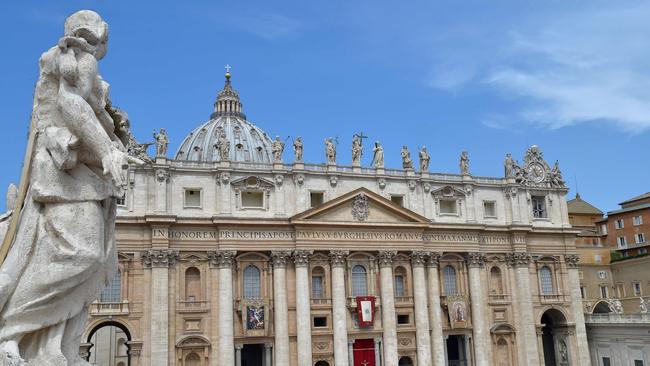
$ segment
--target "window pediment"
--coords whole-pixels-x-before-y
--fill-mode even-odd
[[[261,177],[255,176],[247,176],[232,181],[231,184],[234,187],[241,190],[260,190],[262,191],[269,190],[276,185],[272,181]]]

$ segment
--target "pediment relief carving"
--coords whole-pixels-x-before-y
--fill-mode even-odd
[[[463,190],[455,187],[449,186],[445,186],[431,191],[432,195],[437,198],[450,199],[456,199],[465,198],[467,193]]]
[[[252,190],[268,190],[276,186],[275,185],[274,182],[270,180],[256,176],[248,176],[233,180],[231,183],[232,186],[241,190],[245,189]]]

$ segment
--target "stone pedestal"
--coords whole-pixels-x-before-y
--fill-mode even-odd
[[[347,251],[331,251],[330,254],[332,285],[332,305],[334,362],[335,366],[350,366],[348,358],[347,312],[345,285],[345,263],[348,253]]]

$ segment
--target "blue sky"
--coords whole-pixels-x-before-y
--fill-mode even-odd
[[[650,66],[650,2],[620,0],[415,1],[183,1],[25,1],[0,3],[0,40],[2,44],[0,98],[3,132],[0,136],[1,190],[18,177],[25,145],[39,54],[55,44],[62,33],[63,21],[71,12],[86,8],[100,12],[110,25],[109,53],[100,66],[103,77],[112,84],[112,101],[130,114],[135,133],[142,142],[150,139],[153,128],[168,128],[173,154],[185,135],[209,117],[216,93],[223,85],[224,64],[232,64],[233,84],[241,95],[248,118],[271,135],[304,136],[306,161],[323,162],[323,138],[338,135],[340,164],[350,163],[349,148],[353,134],[360,131],[384,144],[388,167],[400,167],[399,148],[406,143],[414,154],[418,146],[426,145],[432,156],[431,171],[457,173],[459,152],[469,150],[473,175],[502,176],[504,155],[509,152],[520,160],[529,144],[539,144],[550,164],[558,158],[573,197],[577,179],[582,197],[606,211],[616,209],[618,202],[649,190]],[[367,141],[363,164],[370,165],[370,145]],[[292,158],[288,148],[284,160]]]

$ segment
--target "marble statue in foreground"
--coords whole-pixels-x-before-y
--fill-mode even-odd
[[[79,345],[87,315],[87,309],[117,269],[117,261],[114,237],[116,198],[122,196],[126,181],[125,173],[129,163],[141,163],[138,159],[129,156],[122,142],[120,121],[113,119],[108,93],[109,86],[98,73],[98,61],[104,57],[107,49],[108,26],[96,12],[80,11],[66,19],[64,35],[57,44],[41,56],[39,79],[36,86],[30,138],[21,185],[12,224],[1,247],[8,257],[0,256],[0,365],[90,365],[79,357]]]

